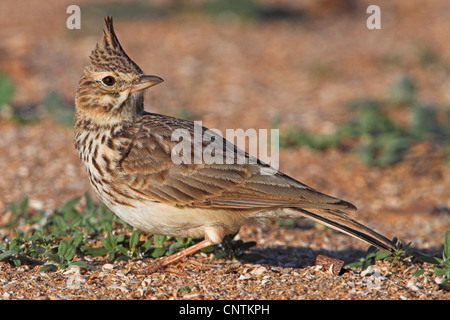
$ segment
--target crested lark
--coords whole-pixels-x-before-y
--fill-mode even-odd
[[[350,218],[341,210],[356,209],[351,203],[323,194],[278,171],[271,175],[264,175],[261,170],[269,167],[260,161],[256,163],[249,161],[250,157],[245,153],[245,164],[174,164],[170,155],[176,142],[171,140],[171,135],[174,130],[182,128],[193,134],[195,125],[191,122],[163,115],[145,112],[143,101],[144,90],[162,82],[161,78],[144,74],[137,64],[130,59],[121,46],[115,34],[111,17],[106,17],[103,39],[93,51],[90,57],[91,63],[86,67],[80,80],[76,98],[75,127],[75,144],[97,196],[119,217],[136,228],[151,234],[159,234],[176,237],[204,238],[204,240],[171,256],[162,258],[157,266],[164,266],[209,245],[220,243],[225,235],[236,232],[243,224],[265,219],[308,218],[387,250],[395,250],[395,246],[390,240]]]

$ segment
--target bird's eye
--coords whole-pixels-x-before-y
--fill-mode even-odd
[[[102,81],[105,85],[109,86],[113,86],[114,85],[116,81],[114,77],[110,76],[107,76],[103,78]]]

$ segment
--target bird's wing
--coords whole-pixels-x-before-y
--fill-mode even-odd
[[[357,208],[351,203],[323,194],[278,171],[271,175],[264,174],[270,167],[260,162],[253,163],[252,158],[232,145],[224,146],[221,154],[219,146],[215,149],[219,157],[225,157],[230,148],[244,156],[246,160],[243,164],[204,164],[174,164],[171,154],[178,142],[171,139],[175,129],[185,130],[193,136],[194,130],[193,123],[165,116],[149,114],[140,120],[132,141],[120,162],[122,174],[128,188],[135,196],[179,206],[211,208],[241,209],[260,208],[287,208],[302,217],[308,218],[350,235],[386,250],[396,250],[396,245],[383,236],[352,219],[341,210]],[[220,136],[213,142],[203,143],[203,148],[213,143],[225,142]],[[194,150],[192,145],[191,162],[195,161]],[[202,128],[204,134],[207,128]]]
[[[215,159],[223,158],[223,164],[209,164],[203,163],[195,164],[196,154],[194,144],[194,126],[192,122],[155,114],[146,114],[136,125],[135,133],[127,151],[119,162],[123,178],[131,193],[149,199],[181,206],[245,209],[252,208],[298,207],[303,208],[342,209],[356,209],[353,205],[347,202],[321,193],[276,170],[274,174],[266,174],[270,167],[237,148],[218,135],[211,136],[202,143],[203,148],[215,146]],[[171,156],[173,151],[180,145],[180,141],[172,141],[172,134],[177,128],[180,133],[189,133],[192,139],[184,139],[191,147],[190,164],[175,164]],[[231,150],[234,154],[234,160],[232,164],[226,164],[226,153]],[[243,156],[245,162],[241,164],[236,163],[238,155]],[[201,133],[207,135],[212,133],[202,126]]]

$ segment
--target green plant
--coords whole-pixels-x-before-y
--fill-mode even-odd
[[[27,253],[25,244],[26,242],[21,235],[17,235],[17,233],[21,232],[20,230],[16,230],[16,234],[15,238],[8,240],[4,239],[0,244],[0,260],[9,260],[16,266],[20,266],[27,258]]]
[[[225,236],[221,244],[213,246],[206,248],[206,252],[210,252],[214,250],[215,254],[215,258],[221,258],[225,257],[238,258],[247,261],[252,262],[257,261],[263,258],[261,255],[254,253],[246,253],[245,251],[252,247],[256,245],[256,242],[250,241],[245,242],[242,240],[232,240],[237,234],[231,234],[226,236]],[[201,251],[205,252],[204,250]]]
[[[12,219],[9,219],[7,223],[0,227],[7,228],[11,228],[16,225],[17,225],[21,222],[19,221],[25,218],[28,211],[29,205],[29,198],[24,195],[23,194],[17,202],[10,202],[8,205],[7,209],[12,213],[13,217]]]
[[[108,259],[114,261],[119,261],[128,260],[136,258],[142,258],[147,250],[145,246],[140,247],[138,246],[139,242],[140,233],[137,229],[133,231],[130,236],[126,234],[114,234],[110,224],[105,224],[106,236],[105,238],[101,240],[101,247],[91,247],[86,245],[81,247],[83,254],[94,256],[107,256]]]
[[[421,138],[438,138],[441,136],[450,136],[450,132],[446,132],[448,128],[438,120],[440,116],[435,106],[428,104],[423,105],[419,105],[411,110],[410,117],[410,132],[414,137]]]
[[[185,285],[185,286],[178,288],[177,292],[185,292],[185,291],[189,292],[196,286],[194,285]]]
[[[395,83],[391,86],[390,91],[390,101],[397,105],[412,105],[416,99],[417,88],[412,78],[408,76],[404,75],[397,79]]]
[[[94,239],[104,232],[103,222],[108,220],[111,225],[114,218],[113,214],[102,205],[95,206],[90,196],[86,193],[86,211],[82,212],[75,208],[81,197],[73,198],[52,212],[31,212],[28,205],[28,198],[23,196],[16,202],[10,203],[8,207],[14,218],[1,228],[8,229],[18,226],[23,228],[14,228],[13,238],[4,237],[0,244],[0,260],[10,261],[17,266],[21,265],[25,262],[35,264],[44,264],[42,271],[54,270],[58,267],[62,269],[73,266],[86,267],[86,261],[73,261],[81,246]],[[48,259],[52,262],[44,262]]]
[[[312,149],[320,150],[341,146],[345,150],[353,150],[367,166],[383,167],[393,165],[405,159],[412,147],[419,142],[427,141],[438,147],[442,154],[443,158],[450,158],[450,113],[445,114],[439,108],[428,103],[417,101],[416,86],[410,77],[402,77],[392,86],[389,99],[379,100],[359,99],[348,103],[347,107],[353,116],[351,120],[338,126],[333,134],[320,134],[312,133],[293,127],[289,127],[280,131],[280,148],[287,148],[299,146],[306,146]],[[401,122],[393,115],[400,110],[407,115],[406,122]],[[272,128],[281,126],[281,119],[277,117],[272,120]],[[404,109],[394,108],[401,105]]]
[[[441,62],[438,54],[429,44],[425,43],[417,43],[413,49],[416,57],[420,66],[423,67],[427,67],[431,66],[436,65]]]
[[[15,89],[14,83],[12,81],[9,76],[3,73],[0,73],[0,109],[4,107],[6,105],[10,104],[11,101],[14,95]]]
[[[84,261],[73,261],[77,249],[79,245],[83,239],[83,235],[80,233],[68,239],[63,239],[56,244],[53,250],[49,250],[44,253],[49,259],[57,263],[60,269],[70,268],[74,266],[82,268],[85,268],[89,265]],[[41,272],[46,271],[55,270],[57,266],[50,263],[46,263],[40,270]]]
[[[393,252],[385,250],[378,250],[375,246],[370,246],[366,252],[366,255],[358,260],[347,265],[346,267],[351,268],[359,268],[364,271],[368,266],[373,265],[377,261],[389,261],[394,268],[401,264],[405,261],[410,259],[411,257],[406,254],[406,250],[407,250],[411,243],[404,245],[397,240],[397,238],[395,238],[391,241],[396,245],[397,249]]]
[[[33,104],[26,104],[19,106],[13,106],[12,101],[14,94],[16,90],[15,86],[13,82],[8,75],[4,73],[0,73],[0,116],[11,122],[19,124],[26,124],[34,122],[38,120],[37,107]]]
[[[391,256],[391,252],[384,250],[377,250],[375,246],[370,246],[367,251],[365,257],[361,257],[358,261],[353,262],[347,265],[346,267],[351,268],[359,268],[362,270],[360,271],[367,269],[370,265],[374,265],[375,261],[382,260],[386,259],[386,258]]]
[[[44,98],[42,104],[46,112],[56,121],[64,125],[72,127],[73,125],[74,107],[70,104],[65,101],[61,94],[55,91],[51,91]]]
[[[431,268],[436,276],[443,276],[442,284],[450,284],[450,231],[446,231],[444,239],[444,249],[442,253],[442,258],[426,256],[419,256],[418,259],[423,262],[434,266]],[[419,276],[425,273],[426,269],[419,269],[413,273],[413,276]]]

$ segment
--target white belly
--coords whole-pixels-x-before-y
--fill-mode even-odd
[[[160,234],[174,237],[189,238],[207,238],[216,243],[220,243],[224,235],[237,231],[247,221],[246,216],[240,213],[234,214],[224,210],[196,208],[182,208],[160,203],[146,202],[141,205],[134,208],[115,204],[109,208],[123,220],[138,229],[150,234]]]
[[[258,211],[234,210],[184,207],[177,207],[161,203],[147,202],[141,202],[141,206],[132,207],[114,204],[109,208],[114,212],[123,220],[138,229],[151,234],[160,234],[174,237],[189,238],[205,238],[215,243],[220,243],[225,235],[236,232],[244,224],[262,219],[299,218],[299,216],[291,211],[279,210],[270,212],[264,211]]]

